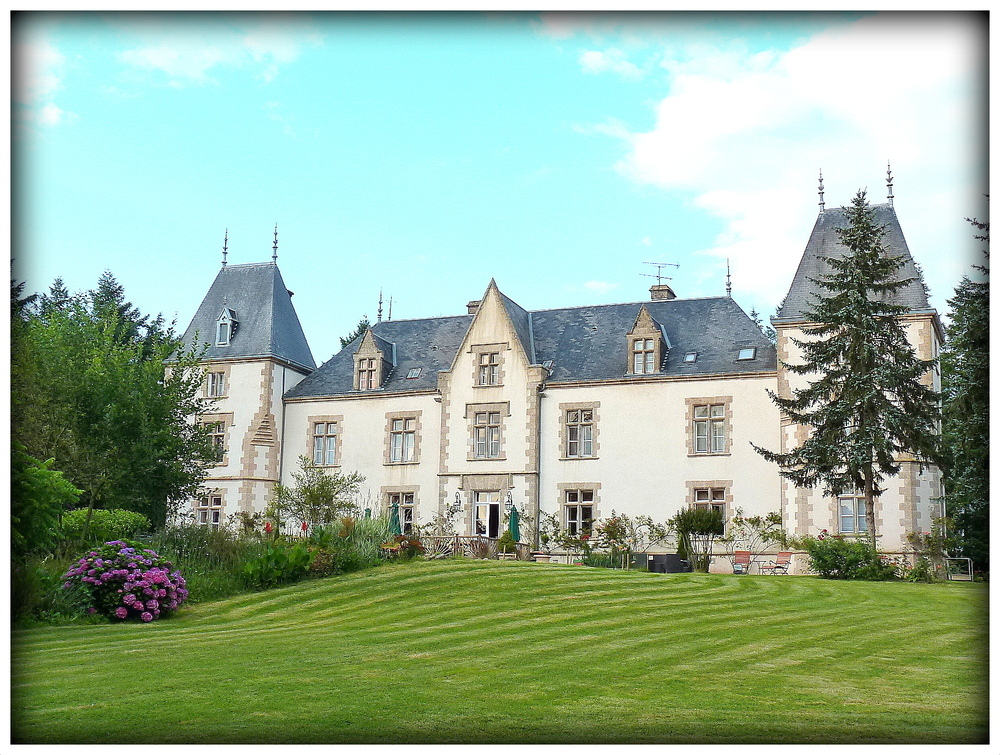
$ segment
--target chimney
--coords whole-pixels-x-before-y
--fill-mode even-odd
[[[475,300],[467,303],[468,314],[476,314],[478,310],[482,300]]]
[[[662,300],[671,300],[676,298],[676,295],[669,285],[665,284],[658,284],[650,287],[651,300],[655,301]]]

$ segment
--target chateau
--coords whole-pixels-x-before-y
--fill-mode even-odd
[[[864,499],[794,488],[750,446],[787,450],[803,440],[808,429],[791,423],[769,399],[768,390],[786,396],[804,380],[781,366],[798,360],[795,344],[829,257],[844,254],[834,229],[845,224],[844,211],[822,206],[782,308],[771,321],[778,335],[774,346],[731,297],[681,298],[667,285],[652,286],[649,301],[530,311],[507,297],[493,279],[463,315],[380,322],[317,368],[276,262],[222,266],[184,336],[185,344],[207,343],[204,391],[215,407],[198,420],[210,425],[223,457],[209,472],[204,496],[190,504],[200,523],[217,527],[235,512],[263,512],[278,481],[290,485],[302,455],[328,470],[362,473],[373,510],[398,505],[404,531],[450,509],[458,535],[500,536],[511,504],[530,522],[543,513],[555,515],[570,533],[582,533],[590,522],[618,512],[665,521],[683,507],[715,507],[728,519],[740,508],[746,515],[780,512],[786,530],[793,534],[864,533]],[[926,530],[942,510],[940,472],[904,460],[897,482],[890,481],[876,511],[880,549],[903,551],[908,532]],[[905,317],[911,342],[922,359],[937,357],[943,331],[907,247],[891,203],[873,206],[891,252],[906,260],[899,276],[914,279],[893,297],[910,310]],[[924,377],[937,390],[941,380],[936,369]],[[712,570],[729,571],[726,559],[715,558]]]

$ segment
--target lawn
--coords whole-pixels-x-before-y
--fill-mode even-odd
[[[12,638],[12,727],[14,743],[450,743],[552,742],[631,743],[981,743],[987,742],[987,585],[968,583],[932,584],[837,582],[808,577],[651,574],[514,562],[458,561],[401,564],[185,608],[172,617],[149,624],[76,625],[16,631]]]

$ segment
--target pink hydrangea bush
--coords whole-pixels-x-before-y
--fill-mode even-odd
[[[172,569],[172,564],[151,550],[143,548],[141,544],[117,539],[92,550],[78,561],[64,576],[64,588],[80,587],[90,600],[89,613],[99,612],[112,619],[123,620],[135,617],[147,623],[174,610],[188,597],[186,583],[180,572]]]

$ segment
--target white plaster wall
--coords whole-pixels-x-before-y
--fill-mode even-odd
[[[686,505],[689,481],[732,480],[733,510],[738,507],[749,515],[779,511],[781,501],[777,467],[767,462],[749,446],[751,441],[771,450],[779,448],[778,412],[764,390],[776,388],[774,376],[690,381],[638,381],[625,385],[546,388],[542,406],[542,452],[540,509],[562,516],[559,483],[600,483],[599,500],[595,517],[608,517],[613,510],[630,516],[647,515],[662,523]],[[688,455],[687,439],[690,432],[685,399],[732,395],[732,445],[730,455]],[[563,417],[558,405],[581,401],[599,401],[599,459],[561,460],[559,428]]]

